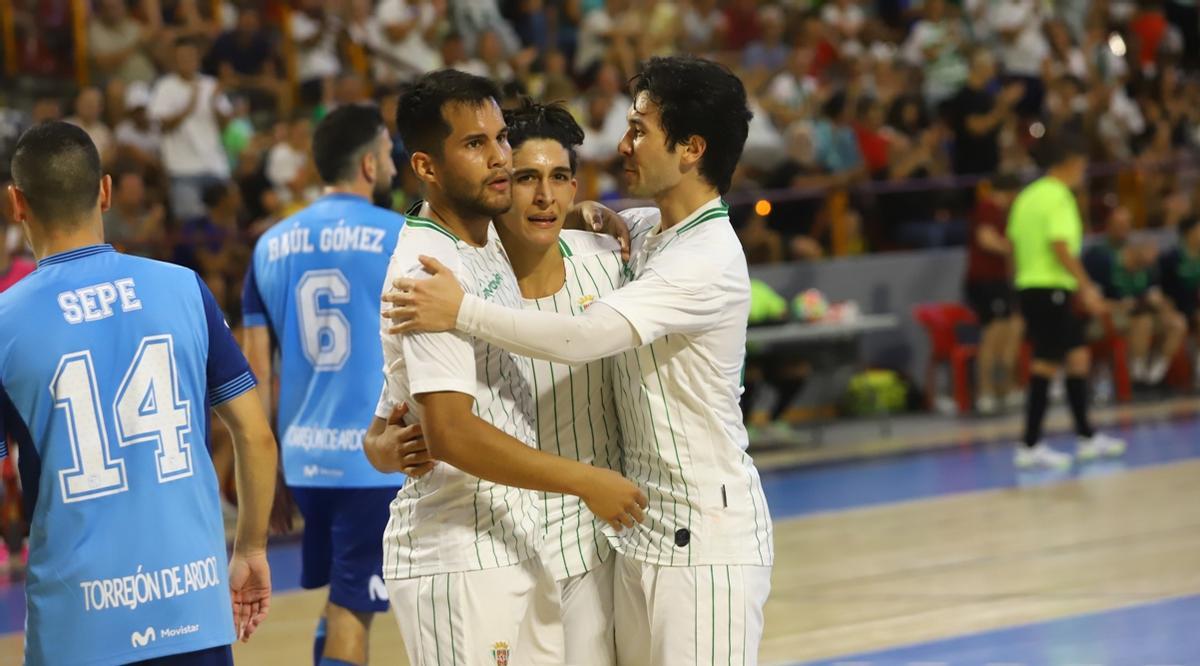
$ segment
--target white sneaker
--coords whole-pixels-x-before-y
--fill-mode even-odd
[[[981,395],[977,398],[975,406],[978,413],[982,415],[995,415],[999,409],[999,405],[997,399],[990,395]]]
[[[1148,369],[1146,375],[1146,383],[1153,385],[1157,385],[1163,382],[1169,369],[1169,364],[1167,359],[1160,357],[1153,362]]]
[[[1132,360],[1130,364],[1130,376],[1133,382],[1144,383],[1148,380],[1148,374],[1149,370],[1147,360],[1142,358]]]
[[[1005,398],[1005,404],[1008,409],[1015,410],[1021,409],[1024,405],[1026,400],[1026,391],[1019,389],[1014,389],[1007,394]]]
[[[1126,450],[1127,446],[1124,441],[1103,433],[1095,433],[1091,438],[1079,440],[1077,447],[1077,454],[1080,459],[1088,460],[1100,457],[1116,457],[1122,455]]]
[[[1073,462],[1073,456],[1068,453],[1060,452],[1040,442],[1032,447],[1028,447],[1023,444],[1019,444],[1015,456],[1015,465],[1020,468],[1029,468],[1040,467],[1061,470],[1069,469]]]

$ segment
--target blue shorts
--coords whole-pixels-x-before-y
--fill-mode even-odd
[[[149,660],[137,662],[129,666],[234,666],[231,646],[225,645],[192,652],[159,657]]]
[[[290,489],[305,522],[303,531],[301,585],[306,590],[330,585],[329,598],[331,603],[356,612],[386,612],[388,608],[387,592],[382,577],[382,537],[390,516],[390,502],[395,498],[399,488],[328,488],[294,487]]]

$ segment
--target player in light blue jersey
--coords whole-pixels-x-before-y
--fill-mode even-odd
[[[268,230],[258,241],[245,285],[243,304],[248,356],[257,376],[263,379],[263,398],[269,398],[272,346],[277,347],[281,361],[277,423],[286,481],[305,519],[301,584],[306,589],[329,586],[329,599],[315,634],[314,659],[315,664],[366,664],[368,630],[373,614],[388,610],[387,592],[382,577],[382,535],[389,517],[388,507],[404,478],[377,472],[362,453],[362,438],[373,417],[382,384],[383,359],[378,338],[379,296],[389,262],[405,217],[372,204],[373,195],[389,192],[396,170],[391,155],[392,143],[377,108],[354,104],[338,108],[321,121],[314,134],[313,151],[317,169],[327,188],[325,195],[310,206]]]
[[[10,434],[21,445],[20,467],[31,528],[24,663],[29,665],[145,663],[198,666],[232,664],[231,642],[249,636],[266,615],[271,591],[265,551],[268,521],[274,490],[276,449],[248,367],[209,290],[194,272],[180,267],[117,253],[103,241],[102,212],[110,203],[111,179],[101,173],[98,152],[86,133],[67,123],[50,123],[31,128],[20,140],[11,163],[15,182],[7,194],[39,260],[38,270],[0,296],[0,443]],[[232,432],[236,456],[239,502],[237,537],[229,567],[217,483],[207,447],[210,405]]]

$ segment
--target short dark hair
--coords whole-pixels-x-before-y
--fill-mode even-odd
[[[338,107],[322,119],[314,131],[312,143],[312,150],[315,166],[323,182],[328,185],[353,179],[362,156],[375,145],[385,127],[383,119],[377,107],[365,104],[351,104]]]
[[[11,170],[14,183],[23,193],[34,215],[41,224],[68,225],[81,221],[81,217],[92,210],[97,204],[102,176],[100,158],[97,148],[87,133],[76,125],[59,121],[50,121],[30,128],[19,139],[11,161]]]
[[[1045,135],[1036,147],[1034,157],[1043,168],[1049,168],[1063,164],[1073,158],[1087,157],[1089,153],[1087,141],[1080,133],[1068,130],[1064,130],[1058,133]]]
[[[752,116],[749,109],[744,85],[728,68],[711,61],[690,57],[655,57],[646,62],[642,70],[631,82],[635,98],[644,91],[660,109],[662,126],[670,148],[685,142],[692,136],[698,135],[706,141],[707,147],[699,166],[699,173],[723,194],[729,190],[733,173],[742,153]]]
[[[491,101],[498,105],[501,99],[500,91],[494,83],[488,79],[452,69],[442,69],[424,75],[402,94],[398,107],[396,125],[402,141],[409,153],[422,152],[441,157],[444,142],[452,130],[443,113],[445,105],[456,103],[481,106]]]
[[[562,103],[539,104],[526,97],[521,106],[504,112],[504,118],[509,130],[509,142],[514,151],[526,141],[533,139],[547,139],[557,141],[568,151],[571,173],[576,172],[578,162],[576,149],[584,141],[585,133],[567,108]]]

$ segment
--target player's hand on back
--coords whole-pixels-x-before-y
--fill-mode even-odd
[[[267,616],[270,604],[271,588],[270,571],[265,551],[242,553],[235,548],[229,567],[229,581],[233,605],[234,624],[237,640],[247,642]]]
[[[585,502],[592,513],[617,530],[630,527],[637,523],[643,522],[647,499],[644,493],[633,483],[614,471],[598,467],[593,469],[579,496]]]
[[[575,205],[568,210],[564,223],[564,228],[591,231],[611,236],[619,241],[622,259],[628,262],[630,250],[630,232],[628,224],[621,216],[611,209],[599,203],[591,201],[587,201]]]
[[[384,294],[381,300],[393,306],[382,313],[392,321],[389,333],[436,332],[453,330],[456,326],[458,314],[464,295],[462,288],[452,271],[433,258],[421,255],[420,261],[431,277],[426,279],[400,278],[393,281],[392,290]]]

